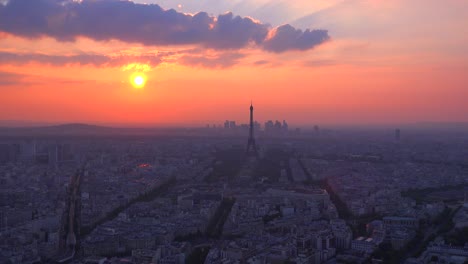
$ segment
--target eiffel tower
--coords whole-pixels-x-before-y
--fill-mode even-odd
[[[255,141],[254,134],[254,129],[253,108],[252,102],[251,101],[250,112],[250,128],[249,135],[246,152],[248,155],[252,154],[256,157],[258,157],[258,154]]]

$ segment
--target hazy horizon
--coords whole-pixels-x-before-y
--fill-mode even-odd
[[[227,120],[222,120],[203,123],[168,123],[164,124],[152,123],[120,123],[98,122],[74,121],[49,122],[45,121],[6,120],[0,120],[0,127],[11,128],[43,127],[69,125],[79,125],[103,127],[116,128],[140,128],[144,129],[173,128],[205,128],[208,124],[212,129],[214,124],[219,128],[223,128],[224,122]],[[315,123],[303,124],[287,123],[293,129],[297,128],[311,130],[316,126],[323,129],[348,129],[353,128],[376,129],[394,129],[398,128],[417,129],[423,129],[432,128],[439,129],[444,128],[449,129],[468,129],[468,122],[421,121],[419,122],[392,123]],[[248,120],[243,122],[241,121],[226,119],[230,121],[235,121],[238,126],[248,124]],[[264,128],[264,123],[270,120],[258,121],[262,129]],[[276,119],[269,119],[275,123]],[[281,122],[284,120],[277,120]]]

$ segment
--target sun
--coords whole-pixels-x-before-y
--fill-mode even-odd
[[[147,79],[147,78],[144,74],[140,73],[136,73],[132,75],[130,79],[133,86],[135,88],[140,89],[138,88],[143,88],[145,86]]]

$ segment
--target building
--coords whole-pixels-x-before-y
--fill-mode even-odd
[[[234,121],[230,121],[229,124],[229,128],[232,129],[236,129],[237,127],[236,122]]]
[[[332,229],[333,234],[335,238],[335,247],[340,250],[349,249],[351,246],[352,236],[352,232],[350,228],[343,219],[334,219],[329,221]]]
[[[444,241],[430,243],[425,252],[424,252],[417,258],[412,258],[407,260],[406,263],[409,264],[438,263],[456,263],[462,264],[468,262],[468,242],[464,247],[447,245]]]
[[[9,163],[14,163],[18,161],[20,153],[20,146],[17,144],[0,144],[0,164]]]
[[[419,221],[417,218],[407,217],[384,217],[383,220],[384,226],[387,230],[395,228],[403,228],[418,229],[419,227]]]
[[[159,248],[157,251],[155,250],[135,249],[137,250],[132,250],[132,261],[135,263],[141,264],[152,263],[156,263],[156,260],[160,258],[161,256],[161,251]]]
[[[376,250],[377,246],[372,238],[359,237],[351,242],[351,249],[369,254],[373,253]]]
[[[395,138],[398,142],[399,141],[401,137],[401,133],[400,129],[396,129],[395,132]]]

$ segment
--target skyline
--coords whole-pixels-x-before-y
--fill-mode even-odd
[[[423,122],[468,122],[468,107],[464,101],[468,94],[467,84],[468,56],[466,25],[468,21],[468,3],[461,1],[440,2],[436,1],[391,2],[377,1],[296,1],[291,6],[280,0],[196,1],[144,1],[129,2],[113,1],[65,1],[61,4],[54,0],[31,1],[11,0],[0,2],[0,120],[60,123],[183,125],[199,125],[220,123],[226,119],[247,123],[246,106],[253,99],[258,120],[283,119],[294,125],[335,124],[399,124]],[[147,75],[145,88],[135,89],[129,80],[135,72]],[[102,9],[111,14],[121,14],[119,18],[108,20]],[[166,32],[155,26],[165,22]]]

